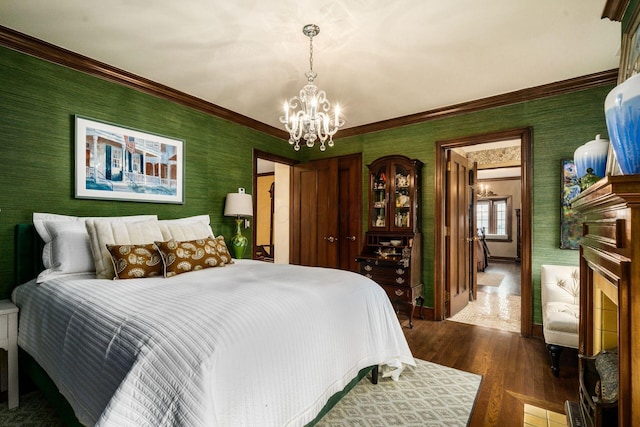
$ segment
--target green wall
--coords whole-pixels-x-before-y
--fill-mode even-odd
[[[234,219],[222,215],[225,195],[241,187],[252,188],[253,148],[292,157],[288,143],[256,131],[177,104],[4,48],[0,49],[0,298],[7,298],[14,281],[14,228],[16,223],[29,223],[33,212],[50,212],[81,216],[122,215],[156,213],[163,219],[210,213],[214,232],[230,238],[234,233]],[[125,126],[185,140],[185,201],[184,205],[74,199],[73,174],[74,118],[76,114]]]
[[[534,323],[541,323],[539,266],[546,263],[555,264],[578,265],[579,251],[559,249],[560,215],[561,159],[572,158],[576,148],[600,134],[606,139],[607,133],[603,109],[604,99],[613,86],[606,86],[492,109],[369,134],[341,139],[336,139],[334,148],[322,154],[316,150],[303,152],[307,158],[362,152],[364,166],[379,157],[391,154],[401,154],[423,161],[423,207],[422,211],[423,253],[423,278],[425,285],[426,304],[433,307],[434,269],[434,222],[435,218],[434,193],[435,145],[436,141],[519,128],[529,127],[533,129],[533,238],[532,274],[534,300],[533,305]],[[366,230],[366,197],[365,193],[364,229]],[[365,190],[368,184],[365,177],[363,183]]]
[[[63,67],[0,47],[0,186],[2,196],[0,206],[0,297],[6,297],[13,282],[14,225],[30,221],[33,211],[63,213],[73,215],[119,215],[157,213],[162,219],[209,213],[215,233],[230,237],[233,233],[233,220],[222,215],[225,194],[241,187],[252,188],[252,148],[293,158],[297,155],[286,142],[230,122]],[[433,306],[434,268],[434,162],[436,141],[515,128],[533,127],[533,245],[534,323],[541,323],[539,273],[541,263],[578,264],[578,251],[559,250],[560,194],[560,159],[572,158],[575,148],[599,134],[606,138],[606,126],[603,111],[604,99],[612,86],[591,89],[354,137],[336,139],[336,146],[322,154],[317,150],[301,149],[302,160],[362,152],[364,166],[383,155],[400,154],[423,161],[423,277],[428,305]],[[80,200],[73,198],[73,118],[76,114],[185,140],[185,205]],[[363,171],[363,186],[367,188],[366,166]],[[366,221],[366,192],[362,221]]]

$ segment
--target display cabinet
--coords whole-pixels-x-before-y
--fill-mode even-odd
[[[412,160],[404,156],[395,155],[379,158],[368,166],[370,171],[369,210],[369,230],[374,231],[384,231],[415,232],[419,231],[420,211],[418,192],[422,163],[418,160]]]
[[[380,158],[369,165],[369,227],[361,253],[356,259],[359,264],[360,273],[372,279],[385,290],[398,314],[406,315],[409,320],[409,327],[413,328],[413,315],[417,303],[420,307],[420,315],[422,319],[423,295],[423,285],[421,281],[421,259],[420,204],[419,188],[422,163],[418,160],[413,160],[403,156],[395,155]]]

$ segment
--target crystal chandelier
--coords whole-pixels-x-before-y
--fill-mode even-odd
[[[303,27],[303,34],[309,37],[310,43],[309,71],[305,74],[309,82],[300,90],[299,95],[293,97],[284,103],[284,116],[280,116],[280,121],[290,135],[289,142],[297,152],[300,148],[300,140],[305,139],[307,147],[313,147],[317,139],[321,143],[320,150],[325,151],[325,141],[330,148],[334,145],[333,136],[344,123],[340,116],[340,107],[336,105],[332,116],[330,116],[331,103],[326,97],[325,91],[319,89],[313,82],[317,75],[313,70],[313,37],[319,34],[320,28],[316,25],[310,24]]]

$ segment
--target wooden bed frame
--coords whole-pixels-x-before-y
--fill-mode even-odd
[[[15,261],[15,286],[29,281],[35,278],[44,268],[42,261],[42,251],[45,244],[37,233],[33,224],[16,224],[15,243],[16,252]],[[41,391],[56,410],[64,423],[70,427],[83,426],[77,419],[71,406],[57,388],[55,384],[41,366],[25,351],[19,348],[19,364],[20,378],[23,380],[27,378]],[[309,422],[305,427],[312,427],[327,413],[363,378],[371,371],[371,382],[377,385],[378,377],[378,365],[362,369],[354,379],[340,392],[334,394],[313,421]]]

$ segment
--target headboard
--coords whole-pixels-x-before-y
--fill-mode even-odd
[[[24,283],[36,277],[44,269],[42,261],[42,251],[44,246],[44,242],[37,233],[33,224],[16,224],[15,245],[16,250],[15,257],[15,286]]]

